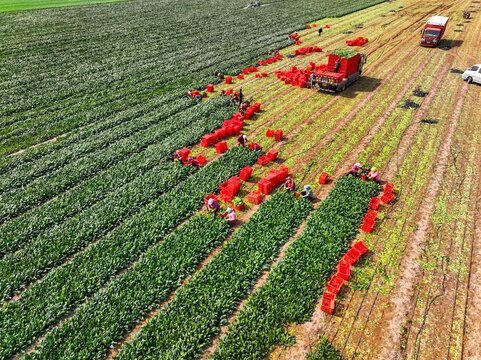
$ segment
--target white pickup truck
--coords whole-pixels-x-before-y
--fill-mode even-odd
[[[462,79],[468,81],[468,83],[476,83],[481,84],[481,64],[477,64],[479,65],[474,65],[465,71],[462,75]]]

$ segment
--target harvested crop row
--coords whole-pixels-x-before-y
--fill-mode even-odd
[[[80,159],[58,170],[37,179],[25,187],[13,190],[0,196],[0,221],[5,221],[53,197],[101,171],[137,153],[144,151],[144,157],[147,153],[145,149],[150,150],[149,146],[157,148],[157,152],[161,152],[161,158],[165,160],[174,153],[177,149],[197,143],[202,136],[221,126],[224,120],[231,117],[233,109],[227,106],[230,100],[219,97],[203,104],[175,115],[168,120],[143,132],[136,134],[124,139],[119,142],[97,152]]]
[[[288,323],[305,321],[311,314],[325,284],[340,256],[349,246],[351,241],[355,236],[364,215],[367,210],[370,199],[378,193],[380,187],[374,183],[368,183],[356,178],[343,177],[337,181],[326,198],[306,223],[306,228],[287,250],[285,256],[270,272],[266,283],[257,292],[253,294],[239,314],[226,336],[220,340],[218,349],[213,354],[212,359],[250,358],[254,353],[256,357],[264,357],[272,346],[291,343],[292,339],[283,325]]]
[[[220,331],[220,327],[232,313],[243,298],[247,295],[258,277],[269,265],[282,245],[290,237],[312,208],[309,202],[303,199],[298,199],[290,193],[283,192],[275,194],[269,201],[262,204],[258,212],[252,216],[250,220],[235,233],[232,238],[210,261],[207,265],[176,293],[175,299],[162,308],[159,314],[143,328],[141,333],[131,342],[126,344],[117,358],[121,359],[136,359],[153,355],[169,358],[191,358],[201,355],[203,347]]]
[[[200,207],[204,196],[217,190],[219,184],[238,173],[244,167],[253,163],[260,154],[245,148],[233,148],[216,160],[159,198],[130,220],[110,233],[101,240],[77,256],[70,262],[49,273],[42,281],[35,284],[17,301],[6,304],[0,313],[0,359],[8,358],[28,346],[47,329],[73,310],[83,301],[109,282],[116,273],[130,264],[151,246],[156,243]]]

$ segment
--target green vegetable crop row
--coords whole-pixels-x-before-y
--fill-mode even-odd
[[[177,149],[198,142],[202,136],[220,126],[226,118],[230,117],[233,111],[229,104],[229,99],[218,97],[193,108],[179,113],[151,128],[123,139],[105,148],[73,162],[58,170],[36,179],[25,187],[18,188],[5,193],[0,196],[0,222],[7,220],[53,197],[110,166],[124,160],[133,154],[140,152],[149,146],[160,141],[163,146],[164,157],[170,155]]]
[[[38,352],[30,354],[26,359],[59,359],[68,354],[75,354],[75,359],[103,359],[111,346],[145,317],[152,310],[168,297],[169,293],[175,289],[187,275],[191,274],[202,260],[227,237],[230,228],[226,221],[219,216],[211,215],[197,215],[185,225],[166,237],[163,242],[153,247],[143,255],[136,265],[95,295],[93,299],[80,308],[76,314],[59,328],[53,330],[45,337]]]
[[[232,238],[212,260],[184,286],[178,291],[174,299],[161,309],[161,313],[145,326],[139,336],[125,346],[119,355],[119,359],[159,358],[168,359],[189,359],[201,354],[203,349],[220,330],[220,326],[225,324],[226,320],[234,311],[242,299],[246,297],[263,271],[269,268],[269,263],[273,260],[279,249],[294,232],[312,208],[311,204],[304,199],[298,199],[288,192],[276,193],[269,201],[262,204],[258,212],[252,216],[250,220],[235,233]]]
[[[363,217],[367,211],[369,200],[379,192],[379,186],[371,182],[365,182],[357,178],[343,177],[337,181],[327,197],[306,223],[305,229],[286,252],[285,256],[270,272],[266,283],[250,298],[225,336],[220,340],[218,349],[214,352],[212,359],[262,359],[273,345],[286,344],[293,342],[284,325],[295,322],[300,323],[309,319],[328,279],[332,274],[342,254],[346,251],[357,232]]]
[[[70,255],[84,248],[90,243],[100,238],[137,212],[145,205],[151,202],[195,172],[195,167],[169,162],[161,165],[136,178],[131,182],[110,193],[103,199],[84,211],[51,228],[19,251],[8,255],[0,261],[0,300],[8,300],[32,282],[42,277],[45,273],[66,261]]]
[[[20,351],[30,344],[47,329],[73,310],[87,297],[92,295],[108,282],[119,271],[134,261],[151,246],[156,243],[200,207],[204,196],[217,190],[220,183],[237,174],[242,168],[255,162],[260,153],[251,151],[246,148],[237,147],[229,150],[221,157],[196,173],[170,191],[164,194],[131,219],[115,229],[97,243],[89,247],[70,262],[54,270],[26,291],[19,300],[6,304],[0,311],[0,359],[5,359]]]

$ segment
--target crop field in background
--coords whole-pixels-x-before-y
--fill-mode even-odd
[[[39,9],[48,8],[69,6],[88,5],[102,3],[114,2],[121,1],[127,1],[125,0],[0,0],[0,12],[5,12],[25,10]]]
[[[457,72],[481,61],[481,4],[474,0],[315,1],[272,1],[257,9],[242,9],[248,2],[212,0],[203,2],[142,0],[83,6],[0,13],[0,321],[0,359],[331,359],[481,359],[481,232],[479,228],[481,187],[481,86],[464,83]],[[285,193],[268,194],[260,205],[248,203],[234,227],[202,210],[203,198],[249,164],[254,170],[251,178],[243,183],[238,196],[244,200],[270,170],[285,164],[298,185],[310,184],[316,197],[312,204]],[[331,94],[284,84],[273,71],[327,62],[327,54],[360,35],[370,41],[358,49],[368,57],[361,79],[341,93]],[[262,152],[236,146],[236,136],[226,138],[229,150],[220,156],[213,146],[200,147],[201,137],[219,128],[237,111],[218,91],[242,88],[245,98],[262,104],[261,111],[243,124],[248,140],[279,151],[279,158],[264,166],[255,163]],[[382,181],[395,183],[395,200],[381,207],[373,233],[358,231],[368,203],[381,190],[377,185],[343,177],[355,161],[378,166]],[[362,240],[369,246],[336,299],[336,308],[332,316],[320,311],[320,299],[339,259],[353,242]],[[419,47],[421,29],[432,14],[451,17],[441,48]],[[253,72],[240,81],[234,77],[279,47],[283,59],[258,69],[269,76],[256,78]],[[171,162],[174,151],[189,146],[193,155],[206,155],[207,164],[199,168]],[[184,97],[188,90],[203,89],[212,82],[216,90],[200,102]],[[298,48],[317,45],[323,52],[288,58]],[[265,135],[268,129],[282,129],[285,137],[279,143]],[[221,84],[212,71],[234,76],[233,85]],[[285,34],[297,29],[302,43],[296,46]],[[317,183],[321,171],[330,174],[328,184]],[[403,109],[404,101],[417,102],[419,108]],[[476,10],[469,21],[461,17],[464,10]],[[418,98],[414,90],[428,93]]]

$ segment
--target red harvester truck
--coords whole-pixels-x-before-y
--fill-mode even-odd
[[[440,16],[434,16],[429,19],[426,23],[425,27],[422,31],[422,35],[421,44],[423,46],[436,47],[441,40],[445,32],[449,18]]]
[[[312,85],[313,89],[317,83],[319,90],[331,92],[344,91],[346,87],[360,78],[363,66],[366,62],[367,58],[364,54],[355,52],[350,50],[337,50],[328,56],[328,64],[321,65],[318,70],[313,73]]]

